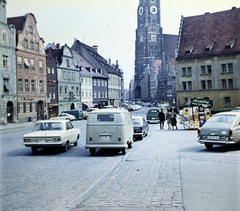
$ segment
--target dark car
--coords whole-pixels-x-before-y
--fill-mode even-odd
[[[222,112],[217,114],[216,114],[207,121],[202,127],[198,129],[198,139],[197,141],[201,144],[205,144],[205,145],[207,149],[211,149],[214,145],[235,145],[239,147],[240,149],[240,112]]]
[[[146,115],[147,123],[159,123],[160,121],[158,116],[159,110],[157,109],[149,109],[147,114]]]
[[[60,112],[62,113],[67,113],[72,115],[76,117],[77,120],[80,120],[84,118],[84,112],[81,110],[75,109],[77,110],[68,110]]]
[[[132,116],[134,131],[134,135],[133,133],[134,140],[139,139],[141,140],[148,135],[149,128],[148,124],[144,118],[140,116]]]

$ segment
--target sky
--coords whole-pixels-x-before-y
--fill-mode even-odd
[[[90,46],[97,45],[99,54],[107,60],[111,59],[111,63],[115,64],[118,59],[119,66],[124,72],[124,88],[128,90],[130,80],[134,78],[135,43],[137,24],[137,11],[139,0],[49,0],[7,0],[7,17],[12,17],[23,16],[27,13],[32,13],[36,16],[38,33],[45,40],[45,46],[49,43],[59,43],[63,45],[67,44],[71,48],[75,38]],[[226,10],[230,10],[233,6],[240,8],[240,0],[161,0],[161,24],[164,34],[169,34],[178,35],[180,26],[181,16],[187,17],[191,16],[202,15],[207,12],[213,13]]]

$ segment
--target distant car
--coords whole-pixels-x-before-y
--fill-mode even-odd
[[[39,147],[40,148],[59,147],[63,149],[64,153],[65,152],[69,149],[67,148],[72,144],[75,146],[79,145],[78,144],[78,140],[80,137],[80,130],[79,128],[75,128],[69,120],[39,120],[35,125],[31,133],[25,134],[23,137],[23,144],[27,147],[31,147],[33,153],[36,153]]]
[[[205,144],[206,149],[210,149],[215,145],[236,145],[240,148],[240,112],[222,112],[217,114],[216,114],[209,119],[202,127],[198,129],[198,139],[197,141],[201,144]]]
[[[67,113],[72,115],[75,116],[76,119],[79,120],[83,119],[84,117],[84,111],[79,109],[75,109],[73,110],[67,110],[60,112],[63,113]]]
[[[146,121],[144,117],[138,116],[132,116],[134,131],[134,135],[133,133],[134,140],[138,139],[139,138],[141,140],[148,135],[149,127],[147,122]]]
[[[147,123],[159,123],[160,121],[158,116],[159,110],[157,109],[149,109],[146,115],[146,116]]]
[[[76,117],[70,114],[66,113],[62,113],[60,114],[56,117],[50,118],[52,120],[70,120],[71,121],[76,120]]]
[[[99,108],[90,108],[86,110],[84,114],[84,119],[87,119],[90,112],[97,110],[99,110]]]
[[[130,111],[128,112],[133,111],[133,106],[131,105],[130,104],[127,108],[127,110]]]

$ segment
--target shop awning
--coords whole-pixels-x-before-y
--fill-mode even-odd
[[[11,84],[10,86],[9,80],[4,80],[4,85],[7,90],[12,91]]]
[[[89,107],[89,108],[93,107],[93,104],[86,102],[81,103],[83,104]]]

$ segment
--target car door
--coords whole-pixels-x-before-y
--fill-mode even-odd
[[[68,138],[69,142],[71,142],[71,143],[75,141],[74,138],[75,135],[74,134],[73,126],[70,122],[66,122],[66,131]]]

